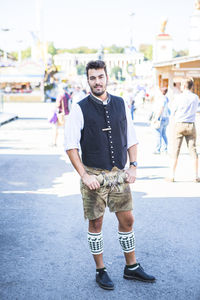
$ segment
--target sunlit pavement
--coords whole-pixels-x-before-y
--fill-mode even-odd
[[[138,173],[138,179],[131,187],[133,192],[136,242],[136,255],[138,260],[147,271],[157,277],[156,284],[126,281],[122,278],[124,263],[123,256],[117,239],[117,223],[114,215],[106,211],[103,230],[105,249],[104,253],[106,266],[116,286],[115,291],[104,291],[97,286],[94,279],[95,275],[95,267],[89,252],[86,238],[87,230],[87,222],[83,219],[82,204],[79,189],[79,177],[73,169],[63,150],[63,132],[61,128],[57,147],[51,147],[51,127],[46,119],[53,107],[52,103],[33,104],[21,106],[9,104],[9,111],[20,113],[20,119],[4,125],[0,129],[0,264],[1,268],[0,277],[0,299],[77,299],[151,299],[200,299],[200,275],[197,267],[200,262],[199,250],[200,246],[199,238],[200,184],[192,183],[192,163],[184,144],[177,169],[176,183],[168,183],[163,179],[168,175],[169,155],[153,155],[153,133],[147,122],[148,118],[149,108],[141,106],[136,113],[134,121],[139,142]]]

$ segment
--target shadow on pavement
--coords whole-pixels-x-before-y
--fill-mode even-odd
[[[52,154],[43,154],[45,155],[37,154],[32,155],[20,154],[11,154],[7,155],[5,154],[1,154],[0,171],[0,179],[1,177],[0,186],[1,190],[12,191],[20,191],[23,186],[23,190],[31,191],[35,191],[39,189],[51,188],[57,178],[58,178],[64,174],[73,171],[73,167],[69,164],[62,160],[60,155]],[[23,175],[26,174],[26,176]]]

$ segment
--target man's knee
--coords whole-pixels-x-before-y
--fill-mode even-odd
[[[130,215],[125,218],[125,222],[126,226],[131,228],[133,226],[134,222],[134,218],[132,214]]]
[[[103,217],[100,217],[100,218],[93,220],[89,220],[89,231],[92,232],[100,232],[102,228],[102,225]]]
[[[124,231],[131,230],[133,226],[134,222],[134,218],[132,212],[127,212],[126,214],[125,212],[119,220],[120,226],[122,230],[123,227]]]

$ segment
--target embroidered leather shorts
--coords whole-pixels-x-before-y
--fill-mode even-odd
[[[99,180],[100,184],[100,188],[96,190],[91,190],[81,181],[81,191],[83,202],[84,215],[85,219],[93,220],[98,218],[104,215],[105,209],[108,205],[110,212],[128,211],[133,209],[133,205],[132,196],[129,184],[125,182],[125,172],[115,167],[110,171],[85,167],[88,174],[97,176]]]

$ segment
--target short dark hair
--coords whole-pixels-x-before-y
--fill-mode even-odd
[[[168,88],[167,87],[163,87],[162,86],[161,91],[164,95],[168,92]]]
[[[191,90],[194,84],[194,82],[193,78],[189,77],[188,76],[185,80],[185,87],[190,90],[190,88]]]
[[[106,75],[107,75],[107,71],[105,62],[101,60],[95,60],[97,61],[92,61],[88,62],[88,63],[86,67],[86,72],[88,78],[88,73],[89,69],[104,69]]]

